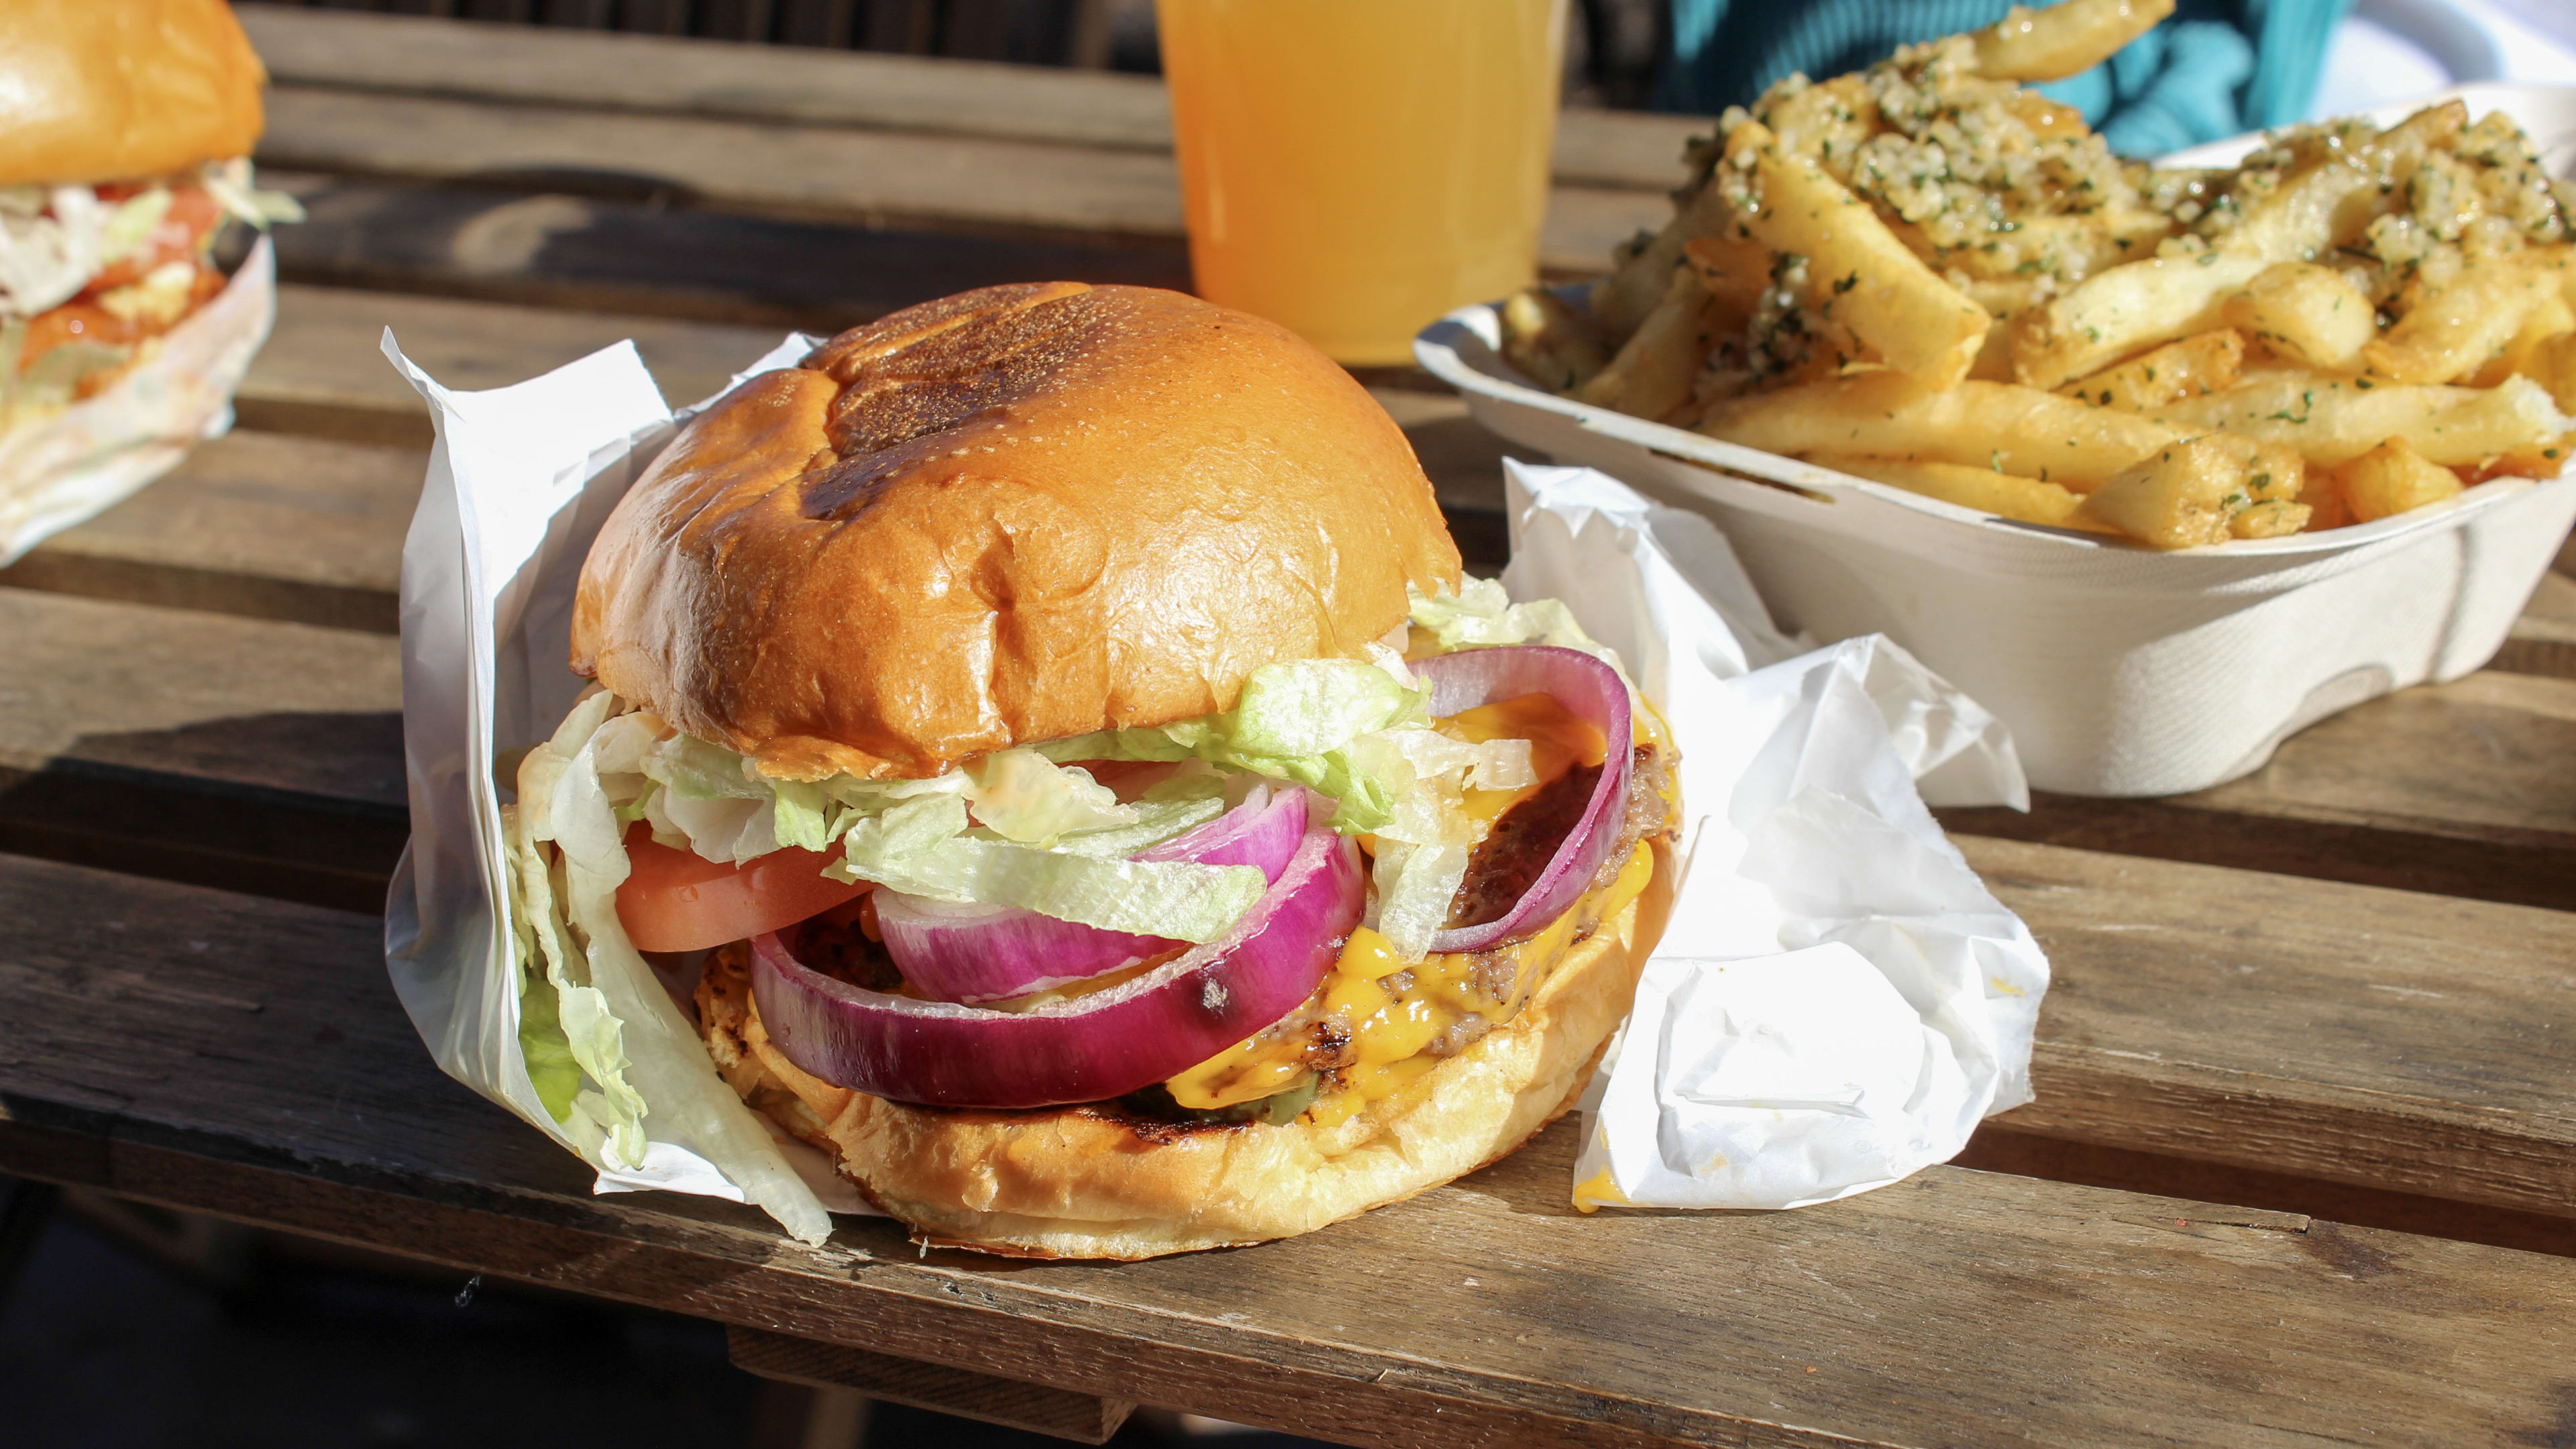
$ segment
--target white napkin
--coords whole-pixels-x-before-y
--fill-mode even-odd
[[[233,424],[232,395],[273,325],[275,306],[273,250],[263,235],[221,293],[164,335],[148,356],[94,396],[74,404],[55,417],[0,434],[0,567],[5,567],[47,537],[83,521],[130,496],[178,464],[196,443],[224,435]]]
[[[1982,1116],[2029,1101],[2028,1060],[2048,965],[2023,924],[1995,900],[1944,837],[1923,803],[2028,805],[2023,775],[2002,724],[1879,635],[1801,654],[1775,630],[1724,538],[1702,517],[1661,506],[1591,469],[1532,467],[1507,463],[1514,560],[1503,578],[1514,598],[1564,597],[1593,636],[1619,651],[1647,696],[1662,703],[1681,757],[1683,880],[1670,925],[1646,969],[1632,1016],[1588,1098],[1587,1134],[1574,1179],[1577,1204],[1783,1209],[1881,1186],[1958,1153]]]
[[[1858,641],[1791,659],[1724,541],[1703,519],[1654,506],[1601,474],[1514,468],[1514,593],[1562,597],[1666,709],[1680,738],[1690,875],[1628,1038],[1641,1044],[1604,1075],[1579,1177],[1595,1200],[1776,1207],[1858,1191],[1955,1152],[1980,1114],[2025,1100],[2030,1027],[2047,971],[2026,932],[1981,889],[1923,811],[1914,776],[1945,801],[2019,801],[2022,778],[2000,726],[1885,641]],[[819,1242],[831,1212],[864,1210],[812,1148],[740,1126],[761,1121],[723,1088],[678,1006],[648,982],[594,981],[617,1000],[633,1082],[662,1082],[720,1130],[693,1139],[676,1109],[648,1113],[641,1159],[613,1162],[597,1137],[552,1120],[530,1084],[518,1046],[520,966],[500,908],[508,872],[499,811],[509,783],[494,763],[548,737],[584,687],[563,665],[580,562],[610,509],[691,414],[671,414],[632,345],[621,344],[509,389],[452,393],[407,362],[387,333],[386,354],[428,401],[439,437],[405,549],[401,597],[411,844],[389,892],[386,954],[397,992],[440,1066],[591,1162],[600,1192],[655,1187],[760,1203],[800,1238]],[[790,363],[815,341],[793,335],[737,378]]]
[[[679,1103],[647,1114],[645,1151],[634,1161],[617,1160],[598,1136],[552,1118],[530,1082],[518,1042],[521,963],[506,925],[504,883],[511,877],[499,811],[514,772],[494,763],[550,736],[587,684],[566,667],[574,590],[588,547],[614,505],[696,407],[674,417],[631,343],[616,345],[521,385],[472,394],[447,390],[409,362],[386,332],[385,354],[428,401],[438,435],[420,503],[405,543],[401,589],[406,759],[412,838],[388,893],[386,956],[398,995],[442,1069],[533,1124],[598,1169],[598,1192],[657,1188],[759,1203],[799,1237],[817,1243],[830,1231],[826,1211],[865,1211],[856,1193],[812,1148],[782,1137],[718,1080],[695,1031],[656,981],[593,974],[619,1016],[630,1081],[689,1096],[689,1106],[728,1128],[703,1142],[680,1125]],[[734,380],[796,361],[815,340],[792,335]]]

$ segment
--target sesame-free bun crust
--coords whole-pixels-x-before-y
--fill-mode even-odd
[[[1521,1012],[1394,1094],[1332,1128],[1308,1122],[1159,1130],[1086,1108],[1001,1112],[915,1108],[831,1085],[801,1072],[771,1045],[743,988],[701,994],[710,1051],[729,1083],[789,1131],[835,1154],[844,1175],[925,1243],[1017,1256],[1132,1260],[1294,1236],[1449,1182],[1507,1155],[1575,1102],[1609,1036],[1630,1009],[1637,978],[1670,906],[1671,866],[1666,842],[1655,837],[1653,879],[1642,895],[1564,949]]]
[[[261,132],[263,69],[225,0],[8,0],[0,5],[0,184],[104,182],[144,178],[247,154]]]
[[[730,745],[779,778],[925,776],[997,748],[1232,709],[1247,674],[1273,661],[1352,656],[1407,618],[1406,586],[1454,588],[1460,565],[1429,486],[1398,427],[1348,374],[1278,325],[1168,291],[1062,283],[992,287],[912,308],[836,337],[795,366],[747,380],[694,421],[622,500],[591,549],[581,578],[572,634],[573,667],[694,735]]]

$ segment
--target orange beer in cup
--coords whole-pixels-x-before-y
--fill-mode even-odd
[[[1347,365],[1408,363],[1413,333],[1453,307],[1502,296],[1534,280],[1559,91],[1566,0],[1157,0],[1162,62],[1170,93],[1196,288],[1204,298],[1279,321]]]

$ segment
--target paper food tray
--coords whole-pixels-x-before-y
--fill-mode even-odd
[[[1565,463],[1596,467],[1667,503],[1705,515],[1726,534],[1779,625],[1828,641],[1883,632],[2009,724],[2034,787],[2095,797],[2164,795],[2206,788],[2259,769],[2282,739],[2319,719],[2400,687],[2464,676],[2494,656],[2576,518],[2576,478],[2489,480],[2443,504],[2348,528],[2166,552],[2086,533],[2012,521],[1744,446],[1555,396],[1532,385],[1501,356],[1498,304],[1456,310],[1417,336],[1418,361],[1461,392],[1476,420],[1507,440]],[[2563,174],[2576,146],[2576,87],[2481,84],[2443,93],[2514,115]],[[2247,136],[2168,158],[2180,164],[2223,164],[2261,140]]]

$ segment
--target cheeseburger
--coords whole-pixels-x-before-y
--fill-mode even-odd
[[[41,420],[107,386],[226,284],[210,253],[227,218],[260,226],[301,216],[292,199],[253,189],[248,154],[262,127],[260,63],[225,0],[9,0],[0,6],[0,428]]]
[[[1279,326],[1167,291],[1054,284],[989,288],[891,314],[735,388],[690,423],[616,507],[587,555],[572,612],[572,667],[598,684],[522,767],[511,821],[529,1074],[560,1121],[612,1138],[653,1088],[623,1081],[584,981],[641,954],[688,993],[711,1066],[735,1100],[812,1146],[920,1241],[1014,1255],[1130,1259],[1295,1235],[1442,1183],[1505,1155],[1570,1106],[1627,1005],[1668,895],[1672,759],[1652,712],[1559,604],[1510,604],[1493,583],[1464,579],[1429,485],[1397,427],[1346,373]]]

